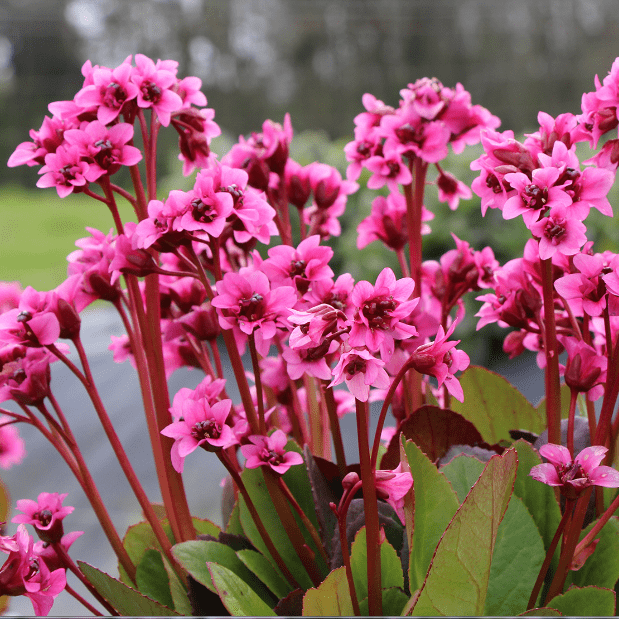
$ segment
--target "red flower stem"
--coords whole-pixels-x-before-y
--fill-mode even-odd
[[[217,343],[217,340],[210,340],[208,343],[211,350],[212,354],[214,360],[218,378],[223,378],[223,368],[219,351]]]
[[[279,198],[278,203],[278,209],[281,214],[281,222],[283,233],[280,232],[283,244],[292,246],[292,231],[290,217],[289,206],[284,175],[283,174],[279,176],[278,196]]]
[[[29,417],[31,425],[35,426],[54,447],[63,459],[84,491],[119,561],[129,576],[132,582],[135,583],[136,569],[125,549],[103,502],[93,479],[79,450],[72,451],[72,445],[60,442],[60,437],[49,431],[29,410],[26,406],[21,406]],[[6,410],[0,409],[1,413],[8,414]],[[69,441],[74,440],[69,436]]]
[[[609,507],[597,520],[592,528],[583,539],[578,542],[574,554],[577,555],[592,542],[593,542],[596,536],[610,519],[613,514],[619,507],[619,494],[611,503]]]
[[[161,525],[149,500],[127,456],[104,406],[95,384],[84,348],[78,336],[72,340],[76,348],[84,370],[83,376],[80,371],[76,376],[82,383],[87,391],[115,455],[140,505],[159,543],[172,564],[177,564],[171,552],[171,544]]]
[[[77,600],[80,603],[90,612],[95,616],[105,616],[100,612],[93,606],[71,587],[67,583],[64,590]],[[114,613],[107,611],[114,616],[120,616],[114,609]]]
[[[326,458],[325,449],[325,438],[323,430],[321,413],[316,396],[316,392],[314,380],[305,373],[303,379],[307,403],[310,432],[310,447],[313,453]]]
[[[361,476],[362,484],[366,531],[368,593],[368,607],[370,616],[383,616],[382,601],[380,539],[380,529],[375,482],[375,469],[371,463],[369,447],[369,409],[368,404],[356,399],[356,414]]]
[[[566,505],[566,509],[558,526],[547,552],[543,563],[535,583],[527,606],[527,610],[531,610],[535,606],[536,602],[557,547],[559,540],[571,513],[573,506],[573,501],[568,501]]]
[[[159,279],[157,275],[148,275],[145,279],[146,313],[146,323],[142,331],[147,363],[148,363],[157,427],[157,436],[162,445],[162,451],[166,454],[170,453],[174,440],[162,435],[161,431],[170,423],[170,402],[162,346],[160,326],[160,310]],[[164,458],[164,464],[167,482],[164,497],[164,502],[176,543],[195,539],[195,532],[184,489],[182,477],[172,466],[171,458]]]
[[[396,250],[396,254],[401,271],[403,277],[410,277],[410,271],[406,262],[406,261],[402,247],[401,249]]]
[[[305,240],[306,236],[307,236],[306,227],[304,223],[303,222],[303,214],[304,208],[302,207],[297,207],[299,222],[300,239],[301,241]]]
[[[552,273],[552,262],[550,258],[544,260],[540,258],[540,266],[542,277],[544,312],[544,344],[546,359],[545,379],[546,395],[546,411],[548,431],[548,443],[561,444],[561,432],[560,428],[561,416],[561,403],[558,346],[556,336],[556,330],[554,306],[554,299]]]
[[[142,326],[145,322],[144,310],[140,293],[137,284],[137,279],[133,276],[126,276],[130,294],[132,300],[130,307],[137,332],[132,329],[121,305],[117,303],[117,308],[122,318],[130,340],[130,345],[136,359],[136,364],[151,446],[153,453],[159,485],[168,516],[171,521],[174,517],[174,511],[169,507],[175,505],[168,481],[171,465],[169,455],[171,446],[166,449],[163,436],[159,432],[150,379],[149,368],[142,336]],[[172,530],[180,530],[175,524]]]
[[[606,352],[608,363],[608,368],[612,364],[614,345],[613,347],[612,332],[610,322],[610,317],[608,307],[608,293],[606,296],[606,304],[603,311],[604,322],[605,330],[606,348]]]
[[[138,221],[142,221],[148,217],[146,197],[141,179],[141,175],[139,167],[136,163],[135,165],[129,167],[132,181],[136,195],[136,200],[134,204],[134,207]]]
[[[347,467],[344,447],[342,437],[339,419],[337,413],[337,407],[332,387],[329,387],[329,382],[323,379],[322,386],[322,391],[326,408],[329,418],[331,433],[333,440],[339,474],[342,479],[347,474]]]
[[[81,193],[106,204],[107,204],[107,199],[95,193],[86,186],[82,189]]]
[[[289,378],[289,384],[292,395],[292,405],[293,413],[290,417],[292,428],[292,433],[293,437],[301,447],[309,443],[308,431],[303,411],[301,410],[296,383],[295,381]]]
[[[157,172],[156,168],[157,154],[157,137],[160,124],[153,109],[151,107],[149,144],[149,156],[146,160],[147,188],[148,201],[153,200],[157,198],[156,192],[157,182]]]
[[[222,329],[222,335],[228,353],[228,357],[232,367],[239,391],[246,416],[251,429],[252,434],[261,434],[258,418],[253,402],[243,364],[236,343],[233,333],[230,329]],[[193,248],[189,245],[189,251],[199,276],[200,280],[205,288],[208,297],[211,301],[215,295],[201,263]],[[216,242],[212,249],[213,255],[220,250]],[[219,279],[221,279],[221,272],[219,272]]]
[[[384,400],[379,417],[375,434],[371,457],[371,465],[373,469],[376,469],[379,448],[380,446],[380,437],[388,409],[398,385],[403,379],[406,373],[411,367],[411,361],[409,360],[402,366],[398,373],[392,381]]]
[[[329,565],[329,559],[324,548],[323,543],[316,529],[302,509],[281,476],[277,478],[277,482],[282,492],[302,521],[313,540],[315,545],[324,561],[327,566]]]
[[[266,437],[267,431],[265,417],[263,393],[259,362],[255,342],[254,334],[253,332],[249,335],[248,340],[254,376],[256,391],[256,396],[258,407],[258,417],[260,434]]]
[[[135,210],[136,205],[136,201],[135,197],[131,195],[131,194],[121,187],[110,182],[111,189],[116,193],[127,200],[132,206]]]
[[[605,445],[611,431],[611,421],[616,401],[619,394],[619,354],[612,355],[612,364],[610,360],[607,369],[606,388],[594,439],[592,445]]]
[[[288,537],[313,584],[315,588],[321,583],[326,575],[322,575],[319,570],[315,560],[315,554],[307,544],[286,498],[278,484],[276,479],[280,476],[269,467],[262,467],[265,484],[273,505]]]
[[[261,519],[257,510],[242,480],[240,475],[233,464],[229,461],[228,456],[224,450],[216,452],[220,460],[231,476],[236,486],[242,495],[249,512],[266,546],[269,553],[288,582],[295,589],[301,588],[277,550]]]
[[[566,542],[560,557],[558,566],[545,600],[544,605],[547,605],[551,600],[562,592],[565,581],[580,535],[590,496],[593,490],[593,486],[586,488],[576,502],[576,504],[569,528],[565,531]]]
[[[572,388],[570,390],[570,405],[568,417],[567,438],[567,448],[569,451],[572,462],[574,459],[574,441],[575,419],[575,414],[578,391]]]
[[[96,589],[85,577],[75,564],[64,548],[61,543],[57,542],[52,544],[52,546],[62,564],[71,571],[106,610],[113,616],[119,616],[119,614],[114,608]]]
[[[339,538],[342,552],[343,563],[345,567],[351,600],[355,616],[361,616],[352,570],[346,532],[347,524],[347,514],[350,503],[357,489],[361,487],[361,482],[359,482],[347,493],[345,502],[340,501],[340,506],[336,507],[334,503],[330,503],[330,507],[337,517]]]
[[[113,217],[116,228],[119,235],[124,233],[123,223],[120,217],[109,178],[109,176],[105,175],[99,179],[99,183],[105,194],[107,205]]]

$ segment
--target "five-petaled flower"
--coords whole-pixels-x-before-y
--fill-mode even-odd
[[[583,449],[573,460],[568,449],[564,446],[552,444],[547,444],[540,447],[539,453],[550,462],[533,466],[529,475],[535,479],[551,486],[560,487],[561,491],[567,498],[574,499],[586,488],[592,485],[607,487],[619,487],[619,472],[612,468],[600,464],[608,450],[606,447],[596,445]]]
[[[293,451],[286,452],[285,449],[288,439],[282,430],[277,430],[268,436],[255,435],[248,437],[252,444],[242,445],[241,449],[243,456],[247,459],[245,464],[247,468],[256,468],[260,466],[270,466],[273,471],[280,474],[284,474],[292,465],[299,464],[303,462],[302,456],[298,453]]]

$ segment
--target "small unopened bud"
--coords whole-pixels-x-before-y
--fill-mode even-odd
[[[345,490],[349,490],[360,481],[359,475],[355,472],[350,472],[344,477],[342,481],[342,485]]]

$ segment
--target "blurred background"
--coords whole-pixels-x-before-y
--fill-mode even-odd
[[[28,131],[40,127],[50,101],[71,99],[82,84],[81,67],[86,60],[113,68],[134,53],[179,61],[179,76],[196,75],[203,80],[203,90],[224,134],[213,143],[213,150],[222,156],[240,135],[259,130],[267,117],[278,122],[290,111],[295,134],[290,155],[304,165],[316,159],[335,166],[345,175],[344,145],[353,138],[353,117],[363,110],[360,97],[368,91],[389,105],[398,106],[399,90],[423,76],[436,77],[449,87],[461,81],[474,100],[502,119],[502,129],[513,129],[517,136],[537,129],[537,111],[579,113],[582,93],[593,90],[595,74],[604,77],[619,54],[619,14],[616,0],[211,0],[0,0],[0,162],[5,162],[18,144],[29,140]],[[44,291],[57,285],[66,277],[66,257],[87,225],[109,231],[112,217],[99,205],[79,194],[60,200],[53,189],[36,190],[37,168],[0,166],[0,280],[16,280]],[[158,493],[133,377],[128,366],[114,366],[107,350],[110,334],[119,330],[112,315],[99,308],[85,315],[84,335],[121,434],[154,501]],[[435,188],[429,187],[426,205],[435,213],[431,235],[424,239],[425,258],[436,258],[453,247],[452,232],[479,250],[490,243],[501,263],[520,254],[528,235],[520,221],[505,222],[495,210],[481,218],[478,198],[462,203],[455,213],[437,201]],[[101,554],[106,542],[97,537],[97,522],[88,522],[86,498],[56,466],[58,459],[29,427],[22,431],[29,455],[21,466],[2,474],[15,498],[35,498],[40,491],[71,492],[66,504],[76,505],[76,520],[87,533],[76,544],[76,555],[114,573],[114,557]],[[86,446],[96,477],[110,501],[113,518],[121,532],[139,517],[109,453],[96,443],[89,402],[80,400],[71,378],[54,369],[54,390],[75,416],[78,438]],[[368,213],[376,191],[366,190],[361,176],[361,190],[349,199],[342,236],[331,243],[336,249],[333,270],[372,280],[386,264],[398,269],[392,256],[375,242],[359,253],[356,248],[356,226]],[[501,346],[505,332],[488,328],[476,336],[474,315],[480,303],[473,301],[459,335],[474,364],[488,364],[510,377],[535,403],[543,388],[531,356],[523,356],[506,368]],[[211,500],[224,473],[215,466],[204,479],[204,460],[196,457],[185,470],[192,510],[219,521],[218,505]],[[172,188],[187,189],[193,182],[181,176],[175,131],[161,131],[160,199]],[[589,237],[598,241],[597,250],[617,249],[617,226],[594,211],[587,221]],[[475,177],[468,167],[481,150],[469,147],[463,156],[448,158],[443,167],[468,184]],[[79,614],[81,608],[66,599],[55,604],[52,614]],[[10,614],[30,614],[31,604],[23,598],[11,602]],[[174,376],[174,389],[199,382],[198,375]],[[619,204],[615,189],[610,203]]]

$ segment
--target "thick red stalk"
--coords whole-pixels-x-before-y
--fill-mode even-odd
[[[369,447],[369,408],[366,402],[356,401],[356,414],[361,476],[363,491],[363,495],[366,531],[368,592],[368,607],[370,616],[382,616],[382,589],[380,543],[380,529],[375,482],[375,470],[371,462]]]
[[[564,534],[565,544],[561,553],[557,570],[549,589],[545,602],[545,606],[555,597],[561,593],[569,570],[580,535],[582,527],[593,486],[586,488],[576,502],[576,506],[571,520],[571,524]]]
[[[560,428],[561,414],[561,402],[558,347],[557,343],[554,304],[554,286],[552,278],[552,262],[550,258],[544,260],[540,258],[540,264],[542,280],[544,311],[544,344],[546,360],[545,378],[546,398],[546,410],[548,433],[548,443],[561,444],[561,432]]]

